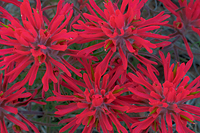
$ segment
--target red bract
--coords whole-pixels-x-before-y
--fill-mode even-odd
[[[177,18],[176,21],[173,22],[174,27],[178,29],[184,34],[192,30],[196,32],[200,35],[200,11],[199,7],[200,5],[200,1],[198,0],[196,0],[194,3],[194,0],[191,0],[187,5],[187,0],[178,0],[180,7],[176,6],[171,0],[166,1],[164,0],[160,0],[170,12],[174,14]]]
[[[198,0],[196,0],[194,3],[194,0],[190,0],[190,1],[187,5],[187,0],[178,0],[180,7],[179,7],[176,5],[170,0],[160,0],[170,12],[176,16],[176,21],[173,22],[174,29],[175,28],[176,28],[182,36],[184,42],[188,53],[190,57],[193,57],[193,55],[191,51],[188,43],[186,38],[184,36],[187,34],[185,33],[190,33],[192,30],[198,34],[200,36],[200,1]]]
[[[200,120],[200,108],[184,103],[192,99],[200,97],[199,92],[200,81],[199,83],[200,76],[198,77],[190,83],[188,83],[190,79],[189,77],[185,75],[191,66],[193,60],[191,59],[186,65],[183,63],[181,64],[177,63],[174,67],[173,63],[170,67],[170,53],[165,60],[164,54],[160,52],[160,54],[164,68],[165,83],[160,83],[149,66],[147,67],[148,73],[148,78],[152,81],[147,81],[141,74],[137,72],[137,77],[131,73],[128,74],[133,81],[141,85],[145,86],[146,90],[141,86],[134,88],[129,88],[130,91],[134,93],[133,99],[137,99],[139,106],[135,105],[127,112],[132,112],[136,113],[143,112],[150,112],[146,119],[142,121],[134,123],[132,126],[134,128],[133,133],[138,133],[144,130],[148,131],[151,125],[154,131],[158,131],[163,133],[167,133],[168,128],[168,132],[172,132],[172,121],[176,122],[176,130],[180,133],[184,133],[193,132],[186,126],[187,122],[194,123],[194,120]],[[166,123],[169,126],[166,129]],[[145,117],[141,118],[142,119]]]
[[[16,92],[16,89],[9,88],[11,89],[7,89],[8,80],[9,78],[5,76],[2,80],[3,74],[0,74],[0,81],[4,80],[3,85],[1,82],[0,85],[0,129],[1,133],[8,133],[6,125],[4,119],[5,118],[14,123],[13,128],[14,131],[17,132],[21,132],[22,130],[29,131],[28,127],[24,124],[27,123],[34,131],[35,133],[39,133],[39,130],[29,121],[21,114],[18,112],[18,108],[21,107],[25,106],[29,103],[31,102],[35,102],[39,104],[44,104],[46,103],[36,101],[33,99],[36,94],[37,94],[37,90],[35,90],[34,94],[32,94],[28,92],[24,93],[24,92],[26,89],[27,88],[22,88],[17,90]],[[19,98],[23,98],[27,100],[23,101],[22,102],[18,101]],[[10,114],[14,114],[14,115],[19,117],[18,119],[16,118],[12,115]],[[22,120],[26,123],[23,123],[21,120]],[[29,99],[26,99],[27,98]]]
[[[86,4],[88,0],[78,0],[79,5],[80,5],[79,9],[81,10],[85,7],[85,3]]]
[[[105,42],[99,43],[87,48],[80,51],[79,54],[86,56],[93,51],[102,47],[106,50],[111,49],[108,53],[103,62],[102,66],[106,65],[112,56],[114,52],[118,49],[123,63],[123,68],[126,69],[127,67],[127,59],[128,53],[132,53],[138,59],[145,64],[153,63],[155,64],[157,63],[149,61],[146,59],[145,61],[141,59],[142,57],[137,53],[141,48],[145,48],[148,52],[153,53],[152,48],[163,47],[170,44],[169,42],[165,42],[154,44],[146,39],[148,37],[159,39],[166,39],[169,37],[149,32],[160,28],[159,24],[160,25],[167,24],[169,21],[163,21],[169,17],[169,15],[163,15],[164,12],[162,12],[156,16],[150,19],[146,20],[140,16],[140,11],[144,4],[148,0],[143,0],[139,2],[139,0],[123,0],[120,10],[110,0],[105,2],[104,5],[106,9],[103,11],[97,6],[94,0],[90,0],[91,5],[101,17],[100,19],[97,15],[88,4],[87,7],[91,14],[84,13],[83,16],[89,20],[89,21],[85,23],[79,20],[78,23],[73,25],[74,29],[83,30],[82,32],[79,32],[81,37],[86,38],[82,42],[97,40],[105,40]],[[125,10],[127,6],[127,11]],[[102,72],[103,74],[103,69]]]
[[[119,132],[127,133],[127,129],[120,124],[120,120],[123,120],[128,126],[130,129],[130,122],[136,122],[128,117],[124,112],[129,108],[129,104],[123,101],[123,96],[119,96],[127,90],[121,85],[115,85],[116,81],[121,74],[123,69],[120,66],[114,75],[105,74],[102,78],[101,82],[101,76],[98,69],[94,69],[90,64],[86,69],[88,74],[84,73],[83,76],[84,83],[79,83],[81,82],[64,75],[60,76],[67,82],[62,82],[61,84],[69,89],[75,93],[69,96],[60,94],[54,91],[55,96],[47,98],[47,101],[73,101],[67,105],[60,105],[56,106],[57,112],[56,110],[55,114],[60,117],[77,110],[84,109],[80,114],[78,114],[74,117],[66,119],[61,120],[60,123],[64,123],[69,122],[67,125],[61,128],[60,132],[63,132],[70,128],[72,129],[68,132],[74,132],[78,128],[81,123],[85,126],[83,133],[88,133],[92,132],[92,131],[95,126],[97,130],[100,131],[100,127],[104,132],[113,132],[113,128],[112,123],[114,124]],[[84,91],[77,86],[78,85],[82,86]],[[87,60],[85,64],[87,67]],[[119,115],[120,119],[116,116]]]
[[[19,7],[20,6],[22,2],[21,2],[17,0],[0,0],[6,2],[7,3],[11,3]]]
[[[73,13],[72,9],[73,5],[67,4],[63,5],[63,0],[59,1],[56,15],[54,17],[50,23],[43,15],[41,9],[41,5],[40,0],[37,0],[37,4],[36,9],[30,7],[30,4],[28,0],[24,0],[20,6],[21,12],[22,26],[17,19],[13,18],[6,10],[0,7],[2,13],[1,16],[7,19],[12,23],[7,25],[0,23],[0,36],[1,34],[0,44],[10,46],[10,48],[2,49],[0,51],[0,55],[5,56],[1,59],[0,66],[3,67],[1,70],[5,70],[12,62],[16,62],[15,68],[5,75],[10,76],[9,83],[15,80],[18,75],[27,67],[31,65],[30,69],[24,80],[19,83],[20,86],[22,86],[29,81],[29,85],[33,85],[35,79],[39,68],[42,63],[45,63],[46,67],[46,71],[42,79],[43,86],[43,90],[46,91],[48,90],[48,81],[51,80],[56,84],[57,80],[53,72],[53,68],[56,66],[66,73],[69,77],[71,74],[67,68],[71,69],[73,71],[78,75],[81,76],[80,71],[76,69],[67,62],[63,57],[65,55],[76,55],[76,51],[67,49],[67,48],[77,36],[77,34],[73,32],[68,32],[65,28],[71,18]]]

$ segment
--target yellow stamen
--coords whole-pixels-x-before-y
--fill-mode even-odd
[[[61,40],[56,43],[59,44],[66,41],[67,40]]]
[[[154,125],[155,133],[157,129],[156,130],[157,125],[155,120],[154,123]]]
[[[182,118],[192,123],[194,123],[192,120],[187,117],[183,115],[180,115]]]
[[[110,40],[105,47],[106,50],[108,47],[112,42],[111,40]]]
[[[156,108],[152,109],[154,110],[149,113],[151,114],[155,113],[158,108],[157,106]]]
[[[113,110],[121,114],[122,112],[119,110],[115,109]]]
[[[2,23],[0,24],[6,28],[8,28],[10,27]]]
[[[76,97],[82,99],[83,99],[85,98],[77,95],[73,95]]]
[[[14,31],[15,30],[11,27],[2,23],[0,23],[0,24],[6,28],[10,28]]]
[[[98,119],[95,120],[96,130],[98,126]]]
[[[134,30],[137,28],[134,27],[130,29]]]
[[[179,63],[177,63],[173,71],[174,78],[175,78],[177,70],[178,64]]]
[[[114,93],[112,94],[115,94],[123,90],[125,88],[121,88],[112,92]]]
[[[44,34],[47,33],[47,28],[44,32]]]
[[[0,97],[5,93],[1,92],[0,95]]]
[[[139,49],[139,48],[134,42],[132,45],[133,48]]]
[[[183,88],[188,88],[186,87],[190,85],[188,84]]]
[[[39,63],[41,63],[41,56],[36,57],[38,58]]]
[[[177,22],[176,24],[177,28],[181,25],[181,22]]]
[[[15,127],[17,131],[21,131],[21,130],[20,126],[16,125],[13,126]]]
[[[195,91],[197,92],[192,92],[187,96],[198,94],[200,91]]]
[[[93,117],[94,116],[90,116],[88,121],[87,126],[89,125]]]
[[[94,70],[92,66],[91,67],[92,80],[95,81],[94,72]]]

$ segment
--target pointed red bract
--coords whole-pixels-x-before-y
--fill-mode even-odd
[[[162,12],[156,16],[150,19],[146,20],[140,15],[140,11],[144,4],[147,0],[138,1],[134,0],[123,0],[122,3],[121,9],[119,9],[109,0],[104,3],[105,8],[103,12],[97,5],[94,0],[90,0],[90,4],[94,9],[101,17],[98,17],[91,8],[89,10],[91,14],[84,13],[83,16],[90,21],[84,22],[78,20],[78,24],[74,24],[73,27],[79,30],[83,30],[82,32],[78,31],[81,37],[85,38],[82,42],[80,39],[80,43],[84,43],[86,38],[88,41],[99,40],[104,40],[104,48],[106,50],[111,49],[109,50],[113,52],[111,56],[106,56],[105,65],[107,65],[107,61],[109,61],[116,50],[119,50],[120,56],[122,60],[124,69],[128,68],[127,67],[127,59],[128,53],[134,53],[138,57],[138,52],[141,48],[145,48],[148,52],[153,53],[152,49],[159,47],[163,44],[163,46],[169,45],[171,43],[165,41],[161,43],[155,44],[152,43],[146,39],[148,37],[162,39],[167,39],[170,37],[156,34],[149,32],[161,27],[157,25],[163,25],[168,23],[168,21],[164,21],[170,16],[168,15],[164,15],[163,16],[164,12]],[[100,42],[100,44],[96,44],[80,51],[79,54],[86,56],[95,50],[99,49],[99,47],[103,47]],[[146,65],[150,62],[142,62]],[[127,11],[124,10],[127,6]]]
[[[3,78],[3,74],[0,74],[0,81],[4,80],[3,81],[3,84],[0,84],[0,128],[1,133],[6,133],[8,132],[5,124],[5,119],[9,120],[10,122],[14,123],[13,128],[14,131],[17,132],[21,132],[22,130],[29,131],[29,130],[25,123],[28,123],[27,124],[37,133],[39,133],[39,130],[29,121],[21,114],[19,112],[18,108],[21,107],[25,106],[29,103],[31,102],[35,102],[39,104],[44,104],[46,103],[39,102],[34,100],[35,95],[37,94],[37,90],[32,94],[28,92],[25,92],[26,89],[24,88],[20,88],[12,87],[8,89],[7,86],[9,77],[5,75],[3,80],[2,76]],[[24,101],[19,101],[20,97],[21,98],[25,99]],[[18,117],[22,118],[25,122],[22,122]],[[5,72],[7,73],[7,69]],[[27,99],[25,98],[29,98]]]
[[[187,131],[188,132],[193,132],[186,125],[187,122],[194,124],[194,120],[199,120],[195,118],[200,116],[199,112],[200,108],[192,105],[188,105],[184,103],[192,99],[198,98],[200,97],[199,93],[199,89],[200,85],[199,83],[200,76],[196,78],[193,82],[189,83],[189,77],[185,76],[192,64],[193,59],[187,62],[187,64],[182,63],[182,64],[177,63],[176,65],[172,64],[170,66],[170,54],[165,58],[163,53],[161,51],[160,54],[164,68],[164,73],[165,79],[164,83],[160,83],[159,81],[153,72],[151,67],[148,64],[147,68],[148,72],[147,78],[151,80],[149,82],[146,77],[142,76],[138,71],[137,76],[131,73],[128,74],[132,81],[141,85],[134,88],[130,87],[129,89],[133,94],[133,99],[137,99],[137,104],[127,111],[128,113],[132,112],[137,113],[145,112],[149,112],[147,119],[137,122],[132,125],[133,133],[140,132],[144,131],[144,130],[148,131],[150,126],[152,126],[154,131],[167,132],[166,125],[167,124],[169,133],[171,131],[172,125],[172,121],[174,121],[176,125],[176,130],[180,133]],[[146,89],[142,89],[144,85]],[[198,116],[191,115],[193,114]],[[166,119],[166,124],[165,122]]]
[[[37,71],[39,70],[42,63],[45,63],[46,67],[46,72],[42,79],[43,84],[44,84],[43,88],[44,92],[48,90],[49,79],[50,80],[57,84],[57,80],[55,76],[53,70],[55,66],[59,68],[70,76],[72,75],[67,68],[71,69],[73,71],[80,76],[80,71],[72,66],[70,66],[62,60],[63,56],[67,54],[67,49],[69,45],[71,45],[78,35],[74,32],[67,32],[65,28],[71,18],[73,14],[73,9],[72,11],[73,4],[68,4],[70,3],[63,4],[63,0],[58,2],[58,9],[55,16],[50,23],[45,20],[41,8],[41,4],[40,0],[37,0],[36,8],[31,8],[30,4],[28,0],[24,0],[20,6],[21,12],[22,26],[18,20],[10,15],[6,10],[1,7],[0,8],[2,15],[1,16],[11,22],[10,24],[6,25],[0,22],[0,34],[1,38],[0,40],[0,44],[5,45],[11,46],[11,48],[0,49],[0,55],[3,56],[0,61],[1,70],[5,70],[10,64],[14,62],[16,64],[14,69],[7,74],[11,77],[9,82],[13,82],[22,71],[26,68],[30,68],[30,69],[24,80],[18,83],[19,88],[26,84],[29,80],[29,85],[33,85],[34,82],[37,76]],[[72,56],[74,54],[68,53]],[[65,51],[66,53],[62,52]]]
[[[112,123],[117,127],[118,132],[129,133],[120,123],[117,117],[118,114],[123,117],[129,119],[129,117],[125,116],[125,111],[129,109],[128,104],[124,104],[123,100],[123,96],[120,95],[128,90],[124,86],[116,85],[114,84],[119,78],[122,72],[123,68],[122,66],[116,70],[114,75],[111,73],[106,74],[103,76],[99,75],[100,71],[103,71],[97,66],[93,69],[91,65],[84,61],[84,65],[87,66],[86,70],[88,74],[84,73],[83,78],[84,82],[80,84],[80,83],[68,76],[63,74],[62,78],[67,82],[61,83],[61,84],[69,89],[75,93],[71,96],[62,95],[54,91],[55,96],[47,98],[47,101],[72,101],[74,102],[67,105],[60,105],[56,106],[57,111],[55,113],[58,117],[63,116],[73,111],[84,109],[81,113],[76,115],[72,121],[68,121],[68,119],[62,121],[62,123],[69,122],[67,125],[60,129],[60,132],[63,132],[72,127],[72,128],[69,132],[72,130],[75,131],[81,123],[86,126],[82,132],[92,132],[93,127],[96,127],[99,132],[101,127],[103,131],[114,132],[113,128]],[[84,87],[83,91],[76,85]],[[120,97],[121,100],[117,101],[119,96]],[[135,120],[128,120],[133,122]],[[71,119],[73,118],[68,118]],[[125,122],[128,123],[130,122]]]
[[[192,59],[193,55],[193,54],[187,41],[186,36],[187,33],[191,33],[191,31],[193,31],[197,33],[200,37],[200,25],[199,27],[200,19],[200,12],[199,8],[200,6],[200,2],[199,0],[193,1],[195,0],[191,0],[188,4],[187,1],[188,0],[180,0],[178,1],[179,5],[179,7],[170,0],[158,0],[161,1],[164,5],[172,14],[176,16],[176,20],[173,23],[173,27],[178,30],[179,33],[182,33],[179,35],[181,35],[186,47],[188,54]]]

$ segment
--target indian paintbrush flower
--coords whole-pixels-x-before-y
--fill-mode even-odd
[[[29,81],[29,85],[33,85],[37,75],[37,71],[43,62],[46,66],[46,70],[44,75],[42,79],[43,86],[43,90],[46,91],[49,89],[48,81],[51,80],[55,83],[57,83],[57,79],[53,73],[53,69],[55,66],[62,70],[69,76],[71,76],[71,74],[67,68],[71,69],[73,71],[78,75],[81,76],[80,71],[68,63],[63,57],[65,55],[74,55],[78,51],[68,49],[67,50],[68,46],[72,44],[74,39],[77,37],[77,33],[72,32],[68,32],[65,28],[69,22],[73,14],[73,9],[72,11],[73,4],[68,4],[70,3],[63,4],[63,0],[59,1],[57,8],[57,12],[51,21],[44,17],[42,12],[40,0],[37,0],[36,8],[31,8],[28,0],[24,0],[20,6],[21,12],[21,17],[23,25],[20,24],[19,20],[13,17],[4,9],[0,7],[2,13],[1,16],[11,22],[10,24],[6,25],[0,21],[0,34],[1,38],[0,40],[0,44],[8,46],[4,49],[0,49],[0,55],[3,56],[0,61],[1,70],[5,70],[13,61],[15,64],[15,68],[6,75],[10,75],[9,83],[13,82],[22,71],[27,67],[31,67],[26,76],[22,81],[18,83],[20,87]]]
[[[190,83],[188,83],[190,79],[189,77],[185,75],[191,66],[193,59],[192,59],[186,64],[182,63],[182,64],[177,63],[175,66],[174,64],[170,65],[170,54],[165,58],[163,53],[161,51],[160,54],[164,68],[164,75],[165,79],[164,83],[160,83],[156,76],[154,74],[150,66],[147,67],[148,73],[148,77],[144,78],[138,71],[137,76],[131,73],[128,74],[132,80],[134,82],[144,86],[145,88],[141,86],[137,86],[136,88],[130,87],[129,86],[129,90],[134,94],[133,98],[137,100],[137,105],[132,105],[131,109],[126,112],[130,112],[138,113],[143,112],[149,112],[148,116],[141,118],[140,122],[133,123],[132,127],[133,128],[133,133],[137,133],[143,131],[148,131],[152,125],[153,131],[158,131],[163,133],[167,133],[167,128],[168,132],[172,132],[172,121],[174,121],[176,125],[176,130],[180,133],[184,133],[193,132],[186,126],[188,122],[194,124],[194,120],[200,120],[200,114],[199,112],[200,108],[192,105],[188,105],[186,102],[192,99],[200,97],[199,88],[200,84],[199,80],[200,76],[195,79]],[[148,82],[147,78],[150,79]],[[167,123],[168,128],[166,126]]]
[[[152,18],[146,20],[142,17],[140,11],[144,4],[148,0],[143,0],[141,1],[137,0],[131,1],[133,0],[123,0],[120,10],[110,0],[106,0],[104,4],[105,8],[103,12],[97,5],[94,0],[89,0],[90,4],[100,16],[100,17],[96,14],[88,4],[86,5],[88,9],[91,14],[83,13],[83,16],[89,20],[85,23],[79,19],[78,24],[74,24],[73,27],[82,31],[77,31],[81,37],[86,38],[82,41],[79,42],[82,43],[89,41],[98,40],[104,40],[104,41],[84,49],[79,52],[78,54],[86,56],[92,52],[102,47],[106,50],[110,49],[108,53],[104,59],[101,66],[102,68],[102,73],[104,73],[104,66],[107,66],[109,61],[114,53],[115,53],[117,49],[119,53],[122,60],[124,71],[127,67],[127,58],[128,54],[133,53],[132,55],[136,57],[140,61],[145,64],[152,64],[150,63],[156,64],[155,62],[141,59],[143,57],[137,53],[141,48],[145,48],[151,54],[155,48],[162,47],[166,46],[170,44],[170,42],[164,41],[160,43],[152,43],[147,39],[148,37],[156,39],[168,39],[168,36],[164,36],[150,32],[160,28],[160,26],[168,23],[168,21],[164,21],[170,16],[168,15],[162,15],[165,13],[163,12]]]
[[[55,108],[59,110],[55,112],[56,116],[59,117],[64,116],[69,113],[77,110],[84,109],[80,114],[78,114],[74,117],[61,120],[59,123],[69,123],[59,130],[63,132],[72,127],[69,132],[74,132],[79,126],[81,123],[86,126],[83,130],[84,133],[92,132],[93,128],[96,128],[99,132],[101,127],[103,132],[113,132],[113,128],[112,123],[116,126],[118,132],[127,133],[127,130],[121,125],[119,119],[116,117],[119,116],[128,126],[130,129],[130,123],[136,121],[128,118],[130,117],[124,112],[129,108],[129,104],[123,101],[123,96],[120,95],[127,90],[123,86],[115,84],[115,83],[123,71],[122,65],[116,72],[113,76],[109,76],[109,73],[102,76],[102,81],[100,80],[101,76],[98,69],[92,67],[86,70],[90,70],[87,75],[85,72],[83,75],[83,80],[84,82],[80,84],[79,82],[66,75],[60,75],[66,82],[62,82],[61,85],[62,85],[73,91],[73,95],[62,95],[54,90],[54,96],[47,98],[47,101],[72,101],[67,105],[57,105]],[[85,89],[80,89],[77,85],[81,86]]]
[[[192,31],[196,32],[200,37],[200,9],[199,11],[200,2],[199,0],[193,1],[195,0],[191,0],[188,4],[187,1],[188,0],[179,0],[179,6],[175,5],[171,0],[158,0],[161,1],[164,5],[172,14],[176,16],[176,20],[173,23],[173,27],[178,30],[178,35],[182,35],[181,36],[185,44],[188,54],[192,59],[193,55],[187,40],[186,38],[186,34],[188,33],[192,33],[190,32]],[[175,35],[177,35],[176,33]]]
[[[39,133],[39,130],[28,120],[19,112],[19,108],[22,107],[27,106],[28,103],[33,102],[37,103],[38,104],[45,104],[47,103],[40,102],[35,100],[34,98],[37,93],[37,90],[35,90],[33,94],[29,93],[30,92],[25,92],[26,88],[17,88],[15,87],[7,88],[8,83],[8,79],[11,77],[6,76],[5,75],[3,79],[3,74],[0,74],[0,115],[0,132],[3,133],[8,133],[7,129],[7,125],[5,123],[5,118],[13,123],[14,123],[13,128],[13,130],[17,132],[21,132],[22,130],[29,131],[28,127],[25,125],[27,124],[32,128],[35,133]],[[9,68],[9,71],[5,70],[5,74],[6,73],[13,69],[11,68]],[[25,100],[22,101],[19,101],[20,98]],[[24,122],[20,121],[23,120]],[[3,84],[2,82],[3,80]],[[14,84],[13,86],[15,86]]]

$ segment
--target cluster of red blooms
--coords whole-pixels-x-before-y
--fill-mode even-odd
[[[200,36],[200,0],[193,1],[179,0],[180,8],[170,0],[159,0],[176,18],[173,24],[169,24],[170,15],[165,13],[164,11],[149,19],[142,17],[142,11],[147,0],[124,0],[113,3],[109,0],[103,2],[103,11],[95,2],[95,0],[78,0],[79,6],[79,14],[75,16],[74,5],[60,0],[57,5],[57,10],[55,15],[50,22],[43,12],[52,6],[41,8],[41,0],[36,0],[36,8],[31,8],[29,1],[25,0],[21,2],[17,0],[1,0],[7,3],[11,3],[20,8],[21,14],[20,20],[14,17],[6,10],[0,6],[0,48],[0,69],[2,72],[0,79],[3,83],[0,82],[0,133],[8,133],[5,121],[10,120],[13,124],[13,130],[18,133],[22,131],[33,131],[37,133],[41,132],[20,111],[21,107],[25,107],[31,102],[44,105],[50,101],[57,101],[60,105],[55,106],[55,117],[60,117],[63,119],[58,123],[67,123],[58,132],[74,133],[81,124],[84,126],[82,133],[89,133],[94,130],[112,133],[116,130],[120,133],[128,133],[157,132],[164,133],[176,131],[180,133],[193,133],[192,128],[188,124],[196,121],[200,121],[200,108],[189,104],[188,101],[200,97],[200,76],[192,80],[186,74],[192,65],[194,57],[186,38],[186,34],[190,32],[196,33]],[[171,57],[169,53],[165,56],[163,52],[159,51],[159,54],[153,54],[153,50],[160,49],[171,45],[170,39],[176,36],[180,36],[184,41],[190,60],[186,63],[170,63]],[[33,93],[24,87],[25,85],[32,86],[38,77],[37,74],[45,70],[41,81],[43,88],[40,95],[36,88]],[[173,28],[175,32],[167,36],[161,35],[158,31],[162,26]],[[164,81],[160,81],[157,77],[160,73],[156,68],[157,63],[153,57],[162,64],[164,71]],[[130,57],[141,62],[135,66],[129,61]],[[81,49],[77,50],[68,48],[73,44],[80,45]],[[17,80],[21,73],[27,73],[22,81]],[[92,45],[82,49],[82,44],[91,42]],[[46,91],[52,91],[55,96],[46,95]],[[73,66],[71,62],[78,62],[79,66]],[[49,89],[49,86],[52,81],[54,90]],[[87,9],[89,13],[82,13],[83,9]],[[103,52],[97,53],[102,48]],[[68,91],[63,93],[63,88]],[[101,53],[107,54],[103,57]],[[8,88],[9,84],[13,84],[12,86]],[[8,23],[3,22],[8,19]],[[38,95],[43,96],[38,99]],[[43,102],[37,100],[47,100]],[[66,115],[72,113],[76,115]],[[97,44],[95,40],[99,40]]]

